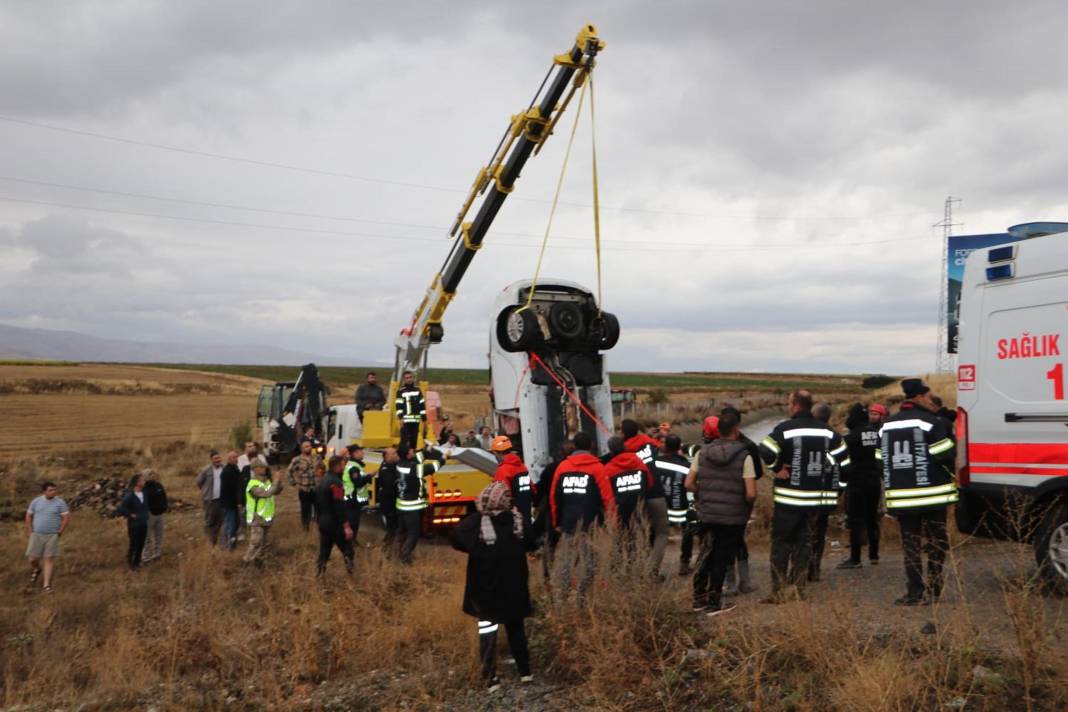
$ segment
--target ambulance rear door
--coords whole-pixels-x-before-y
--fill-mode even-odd
[[[1058,235],[975,251],[969,258],[964,283],[961,330],[963,338],[958,373],[959,402],[966,411],[968,456],[971,483],[1034,489],[1055,478],[1068,486],[1068,401],[1064,398],[1068,376],[1068,235]]]

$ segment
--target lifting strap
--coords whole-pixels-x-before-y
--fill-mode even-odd
[[[580,118],[588,81],[584,81],[581,87],[578,106],[576,108],[575,117],[565,153],[552,203],[535,270],[531,283],[526,304],[517,311],[521,311],[530,308],[534,297],[537,282],[540,272],[555,213],[565,177],[570,155]],[[593,78],[591,74],[586,78]]]
[[[595,250],[597,276],[598,316],[602,316],[603,312],[602,272],[600,226],[599,209],[599,193],[595,125],[595,109],[593,75],[591,71],[588,77],[590,96],[590,119],[592,158],[592,183]]]
[[[529,369],[533,370],[535,365],[539,366],[545,370],[555,382],[580,409],[608,436],[612,436],[612,432],[567,386],[563,380],[535,353],[531,352]]]

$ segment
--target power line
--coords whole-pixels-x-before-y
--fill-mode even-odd
[[[408,188],[460,194],[467,194],[467,189],[461,189],[326,170],[279,162],[248,158],[213,152],[133,139],[13,117],[0,115],[0,121],[79,136],[224,161],[336,178]],[[768,221],[862,221],[880,218],[918,218],[923,216],[910,213],[875,215],[809,217],[805,216],[720,214],[663,209],[620,206],[601,206],[602,210],[636,213],[670,215],[693,218]],[[511,200],[527,202],[549,204],[551,200],[517,196]],[[560,205],[577,208],[591,208],[591,204],[561,201]]]
[[[255,223],[153,213],[78,205],[60,202],[28,199],[0,195],[0,201],[65,208],[76,210],[188,222],[252,228],[279,231],[392,240],[443,243],[442,239],[378,233],[368,233]],[[684,249],[672,250],[657,249],[656,254],[684,254],[697,248],[707,251],[712,255],[774,251],[807,250],[895,243],[924,239],[915,238],[896,238],[865,241],[806,244],[777,244],[761,245],[744,248],[719,248],[707,243],[660,241],[657,246],[680,247]],[[613,247],[613,252],[650,252],[650,245],[644,241],[608,240],[609,245],[636,245],[641,247]],[[494,242],[493,246],[521,248],[538,248],[538,243]],[[557,249],[581,250],[586,251],[590,247],[575,245],[558,245]]]

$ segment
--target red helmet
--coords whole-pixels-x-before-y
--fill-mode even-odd
[[[703,437],[707,439],[714,439],[719,437],[719,418],[716,416],[707,416],[703,422],[702,431]]]

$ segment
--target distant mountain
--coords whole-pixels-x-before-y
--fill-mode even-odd
[[[37,359],[71,361],[135,362],[154,363],[206,363],[262,365],[300,365],[311,362],[321,365],[349,366],[359,360],[326,357],[272,346],[250,344],[195,344],[135,341],[131,340],[102,338],[71,331],[22,328],[0,324],[0,359]]]

